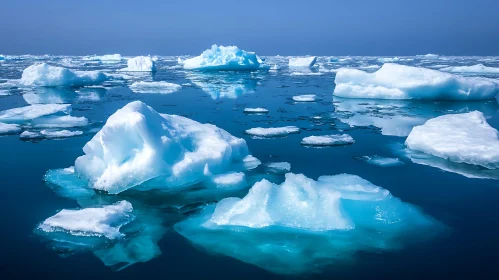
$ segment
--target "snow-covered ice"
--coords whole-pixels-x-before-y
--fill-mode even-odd
[[[481,100],[494,98],[499,92],[499,81],[480,77],[463,77],[430,69],[387,63],[374,73],[370,73],[355,69],[342,68],[337,73],[335,79],[336,86],[333,94],[336,96],[354,98],[406,99],[458,100]]]
[[[181,89],[182,87],[180,85],[163,81],[149,82],[141,81],[137,81],[139,82],[134,82],[130,87],[131,90],[136,93],[148,93],[167,94],[175,92]]]
[[[294,126],[286,126],[284,127],[279,127],[263,128],[261,127],[253,128],[246,130],[246,133],[250,135],[262,137],[274,137],[285,136],[289,134],[296,133],[297,133],[301,130],[298,127]]]
[[[307,57],[294,57],[289,59],[289,64],[288,62],[289,67],[313,67],[317,60],[317,57],[315,56],[311,56]]]
[[[287,162],[274,162],[266,164],[265,168],[265,172],[275,174],[283,174],[288,173],[291,169],[291,164]]]
[[[156,71],[156,67],[155,63],[151,57],[149,56],[136,56],[138,57],[134,57],[127,60],[127,67],[122,69],[120,69],[120,71],[133,72],[154,72]]]
[[[255,108],[245,108],[243,112],[245,113],[252,114],[264,114],[270,112],[267,109],[259,107]]]
[[[332,135],[310,136],[303,138],[301,142],[302,145],[313,146],[330,146],[347,145],[352,144],[355,142],[353,138],[349,135],[347,134],[334,134]]]
[[[422,125],[414,127],[407,138],[405,143],[408,148],[459,163],[464,163],[481,166],[491,169],[499,169],[499,132],[488,124],[482,113],[478,111],[468,113],[462,114],[450,114],[431,119]]]
[[[54,66],[44,63],[34,64],[24,69],[20,82],[22,85],[29,86],[42,86],[53,87],[58,86],[79,87],[99,84],[109,79],[106,75],[98,71],[75,71],[62,67]]]
[[[112,240],[123,236],[119,231],[122,226],[130,222],[133,218],[133,207],[128,201],[122,201],[115,204],[97,208],[87,208],[79,210],[62,210],[53,216],[48,218],[38,226],[39,230],[49,233],[54,232],[62,232],[77,236],[102,236]]]
[[[243,199],[234,197],[224,199],[214,206],[207,206],[203,212],[175,225],[175,230],[195,244],[211,252],[223,254],[277,273],[288,274],[315,272],[321,266],[352,258],[358,250],[372,250],[376,252],[383,250],[396,250],[407,243],[425,240],[434,235],[439,224],[416,208],[391,195],[389,191],[381,188],[355,175],[344,174],[332,176],[320,176],[317,182],[302,175],[287,173],[285,183],[277,185],[265,180],[256,183]]]
[[[20,138],[25,139],[45,139],[60,138],[64,138],[82,135],[84,133],[81,131],[59,130],[41,130],[40,132],[24,131],[24,132],[20,134]]]
[[[438,69],[441,71],[456,73],[472,73],[491,74],[499,74],[499,68],[495,67],[491,67],[485,66],[482,64],[475,64],[477,65],[465,66],[451,66]]]
[[[293,101],[300,102],[314,102],[316,99],[316,95],[312,94],[307,94],[309,95],[302,95],[294,96],[292,97]]]
[[[200,55],[183,61],[183,65],[184,69],[191,70],[218,71],[256,70],[263,68],[268,68],[260,58],[253,52],[249,52],[242,50],[235,46],[221,46],[213,45],[210,49],[206,50]]]
[[[16,108],[6,110],[0,112],[0,121],[9,122],[22,122],[26,121],[31,120],[45,116],[57,114],[69,114],[71,111],[71,104],[38,104]]]

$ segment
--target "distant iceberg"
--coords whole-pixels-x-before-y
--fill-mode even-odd
[[[493,67],[484,66],[483,64],[475,64],[477,65],[467,66],[453,66],[441,68],[438,70],[442,71],[456,73],[466,73],[495,74],[499,74],[499,68]]]
[[[210,252],[226,255],[280,274],[297,274],[318,272],[325,266],[346,261],[354,257],[357,251],[370,250],[377,252],[385,250],[396,250],[406,244],[424,240],[435,235],[441,224],[423,214],[419,209],[392,196],[389,191],[381,188],[355,175],[344,174],[333,176],[320,176],[317,182],[302,175],[287,173],[285,182],[278,186],[264,179],[255,184],[243,199],[234,197],[224,199],[217,204],[208,206],[199,214],[175,225],[176,231],[196,245]]]
[[[127,67],[119,70],[119,71],[132,72],[154,72],[156,71],[156,67],[155,63],[151,57],[149,56],[137,56],[139,57],[135,57],[128,59],[127,63]]]
[[[446,115],[431,119],[422,125],[414,127],[404,143],[409,149],[426,153],[434,156],[443,158],[455,162],[481,166],[490,169],[499,169],[499,132],[488,124],[482,113],[478,111],[462,114],[454,114]]]
[[[44,63],[32,65],[25,69],[24,69],[20,83],[26,86],[40,86],[53,87],[58,86],[79,87],[99,84],[109,79],[106,75],[98,71],[74,71],[63,67],[53,66]]]
[[[264,68],[268,68],[260,58],[253,52],[247,52],[235,46],[228,46],[228,47],[213,45],[211,48],[205,51],[199,56],[184,60],[183,65],[184,69],[191,70],[218,71],[256,70]]]
[[[317,57],[315,56],[312,56],[308,57],[294,57],[289,59],[289,64],[288,62],[289,67],[313,67],[317,60]]]
[[[83,148],[85,154],[75,160],[75,175],[87,181],[89,187],[115,194],[131,188],[142,190],[158,189],[163,190],[178,190],[199,183],[219,174],[230,172],[240,172],[245,170],[245,160],[248,155],[248,149],[246,143],[243,139],[234,137],[224,130],[209,124],[202,124],[184,117],[173,115],[160,114],[150,107],[139,101],[130,103],[110,116],[105,125]]]
[[[368,73],[360,70],[343,68],[338,71],[336,75],[335,82],[336,86],[333,94],[340,97],[359,98],[400,99],[463,100],[476,100],[493,99],[499,92],[499,82],[495,80],[491,79],[476,77],[462,77],[430,69],[387,63],[374,73]]]
[[[148,93],[167,94],[175,92],[181,89],[182,87],[180,85],[163,81],[148,82],[142,81],[138,81],[140,82],[135,82],[131,85],[129,86],[132,91],[136,93]]]
[[[117,63],[121,61],[122,60],[122,56],[119,54],[107,54],[109,55],[96,56],[92,56],[86,57],[82,60],[87,60],[100,61],[103,63]]]

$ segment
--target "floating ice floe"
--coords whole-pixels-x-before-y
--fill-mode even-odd
[[[292,97],[293,101],[300,102],[314,102],[316,99],[316,95],[312,94],[308,94],[310,95],[302,95],[294,96]]]
[[[128,59],[127,63],[127,67],[119,70],[119,71],[132,72],[155,72],[156,70],[155,62],[153,60],[150,56],[137,56],[139,57],[135,57]]]
[[[494,98],[499,92],[499,82],[492,79],[477,77],[462,77],[430,69],[387,63],[374,73],[368,73],[360,70],[343,68],[338,71],[336,75],[335,82],[336,86],[333,94],[336,96],[354,98],[406,99],[459,100],[481,100]]]
[[[208,185],[212,185],[216,188],[223,189],[233,188],[231,189],[245,187],[247,184],[245,178],[245,174],[242,172],[232,172],[230,173],[222,174],[214,176],[208,183]]]
[[[349,145],[354,143],[355,142],[353,138],[349,135],[347,134],[337,134],[333,135],[311,136],[303,138],[301,142],[302,145],[311,146],[330,146]]]
[[[309,57],[298,57],[290,58],[288,63],[289,67],[313,67],[317,60],[317,57],[315,56],[311,56]]]
[[[96,56],[84,57],[83,60],[99,61],[103,63],[117,63],[121,62],[122,58],[123,57],[119,54],[107,54],[109,55]]]
[[[166,191],[183,189],[211,178],[216,175],[235,171],[244,171],[245,163],[248,153],[246,142],[213,125],[200,123],[181,116],[160,114],[150,107],[139,101],[130,103],[110,116],[105,125],[83,148],[85,154],[75,160],[75,175],[87,181],[89,187],[115,194],[131,188],[138,190],[146,190],[157,189]]]
[[[40,132],[24,131],[24,132],[20,134],[20,138],[23,139],[47,139],[60,138],[64,138],[82,135],[84,133],[81,131],[59,130],[41,130]]]
[[[286,127],[282,127],[262,128],[263,127],[252,128],[245,131],[247,134],[260,137],[274,137],[285,136],[293,133],[297,133],[301,130],[298,127],[294,126],[284,126]]]
[[[44,104],[42,105],[33,105],[16,108],[6,110],[0,112],[0,121],[9,122],[23,122],[46,116],[60,113],[65,115],[71,112],[71,104]]]
[[[132,205],[126,201],[122,201],[115,204],[97,208],[87,208],[79,210],[68,210],[64,209],[55,215],[47,219],[39,225],[37,229],[46,233],[60,232],[77,236],[101,236],[110,239],[118,238],[123,236],[119,231],[122,226],[130,222],[134,218]]]
[[[30,66],[23,71],[20,83],[26,86],[42,86],[53,87],[58,86],[77,87],[101,84],[109,78],[106,75],[98,71],[75,71],[62,67],[54,66],[43,63],[35,64]]]
[[[499,68],[493,67],[484,66],[483,64],[475,64],[477,65],[467,66],[451,66],[438,69],[441,71],[456,73],[471,73],[492,74],[499,74]]]
[[[245,108],[243,112],[245,113],[252,114],[265,114],[269,112],[267,109],[259,107],[255,108]]]
[[[372,250],[374,252],[399,249],[404,245],[426,240],[441,230],[441,224],[422,213],[419,209],[392,196],[389,191],[381,188],[357,176],[345,174],[333,176],[323,176],[315,181],[304,176],[287,173],[285,182],[279,186],[265,180],[256,183],[243,199],[233,197],[224,199],[217,204],[208,206],[199,214],[191,217],[175,225],[176,231],[196,245],[214,253],[223,254],[279,274],[298,274],[319,272],[323,267],[352,259],[358,251]]]
[[[163,81],[150,82],[140,81],[138,82],[134,82],[130,87],[131,90],[136,93],[148,93],[167,94],[172,93],[178,91],[183,87],[180,85]]]
[[[19,133],[21,131],[21,127],[17,124],[13,124],[1,123],[0,121],[0,135],[13,134]]]
[[[375,155],[373,156],[366,156],[358,157],[357,159],[370,164],[379,166],[384,167],[388,167],[404,165],[404,162],[397,158],[382,157],[380,156]]]
[[[275,174],[283,174],[288,173],[291,169],[291,164],[287,162],[274,162],[266,164],[265,168],[265,172]]]
[[[454,114],[446,115],[431,119],[422,125],[414,127],[406,140],[405,144],[409,149],[426,153],[434,156],[443,158],[455,162],[481,166],[490,169],[499,169],[499,132],[489,125],[481,112],[475,111],[470,113],[460,114]]]
[[[191,70],[220,71],[254,70],[256,70],[269,67],[253,52],[249,52],[242,50],[235,46],[221,46],[213,45],[210,49],[206,50],[200,55],[183,61],[183,65],[184,69]]]

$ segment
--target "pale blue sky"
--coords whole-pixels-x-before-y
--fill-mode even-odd
[[[9,54],[72,54],[76,55],[118,53],[125,55],[152,54],[164,55],[197,54],[214,44],[233,45],[263,55],[302,55],[306,54],[323,55],[410,55],[432,53],[451,55],[499,55],[499,0],[420,0],[416,1],[400,0],[305,0],[254,0],[250,1],[220,0],[139,0],[3,0],[0,9],[0,53]]]

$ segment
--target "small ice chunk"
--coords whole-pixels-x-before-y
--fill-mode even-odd
[[[358,98],[399,99],[453,100],[478,100],[493,99],[499,92],[499,82],[495,80],[479,77],[466,77],[458,76],[436,70],[388,63],[387,63],[374,73],[370,73],[355,69],[341,68],[337,73],[335,79],[335,87],[333,95],[341,97]]]
[[[306,137],[302,139],[301,143],[302,145],[313,146],[330,146],[347,145],[352,144],[355,142],[354,140],[350,135],[346,134],[337,134],[333,135],[313,136]]]
[[[316,99],[316,95],[312,94],[308,94],[310,95],[303,95],[293,96],[292,99],[297,102],[314,102]]]
[[[23,71],[20,83],[26,86],[45,86],[49,87],[62,86],[66,86],[79,87],[99,84],[109,79],[106,75],[98,71],[74,71],[63,67],[53,66],[43,63],[35,64],[30,66]]]
[[[181,89],[182,87],[180,85],[163,81],[151,82],[140,81],[138,82],[134,82],[130,87],[131,90],[136,93],[148,93],[167,94],[175,92]]]
[[[53,216],[48,218],[38,226],[38,229],[48,233],[57,232],[63,232],[77,236],[102,236],[112,240],[124,236],[119,230],[122,226],[133,220],[133,207],[128,201],[121,201],[112,205],[96,208],[87,208],[79,210],[69,210],[65,209]]]
[[[253,128],[246,130],[246,133],[250,135],[262,137],[272,137],[285,136],[289,134],[296,133],[298,133],[300,129],[298,127],[294,126],[284,126],[286,127],[281,127],[263,128],[261,127]]]
[[[16,124],[11,124],[1,123],[0,121],[0,135],[13,134],[20,132],[21,130],[20,126]]]
[[[363,161],[370,164],[379,166],[383,167],[387,167],[404,165],[404,162],[398,159],[399,158],[380,157],[382,156],[373,155],[375,156],[365,156],[359,157],[359,160]]]
[[[150,56],[140,56],[128,59],[127,63],[127,67],[119,70],[119,71],[134,72],[155,72],[156,70],[155,62],[153,60]]]
[[[256,108],[246,108],[244,109],[244,113],[246,113],[253,114],[251,113],[260,114],[264,114],[269,112],[270,111],[264,108],[258,107]]]
[[[256,70],[267,67],[261,59],[253,52],[249,52],[242,50],[235,46],[221,46],[213,45],[210,49],[206,50],[200,55],[183,61],[183,68],[189,70],[229,71],[242,70]]]
[[[265,170],[267,173],[278,174],[283,174],[288,173],[291,169],[291,164],[287,162],[273,162],[267,164]]]
[[[499,132],[488,124],[482,112],[477,111],[463,114],[451,114],[438,117],[429,120],[422,125],[414,127],[407,138],[405,143],[408,148],[459,163],[464,163],[482,166],[489,169],[499,169]]]
[[[261,163],[261,161],[257,158],[251,155],[249,155],[245,157],[242,162],[243,162],[244,169],[249,170],[251,170],[257,168]]]
[[[216,188],[237,188],[246,185],[245,174],[241,172],[230,172],[232,173],[221,174],[213,177],[211,181],[213,181],[212,182]]]
[[[312,67],[316,63],[317,57],[315,56],[311,56],[309,57],[298,57],[290,58],[289,61],[289,67]]]

